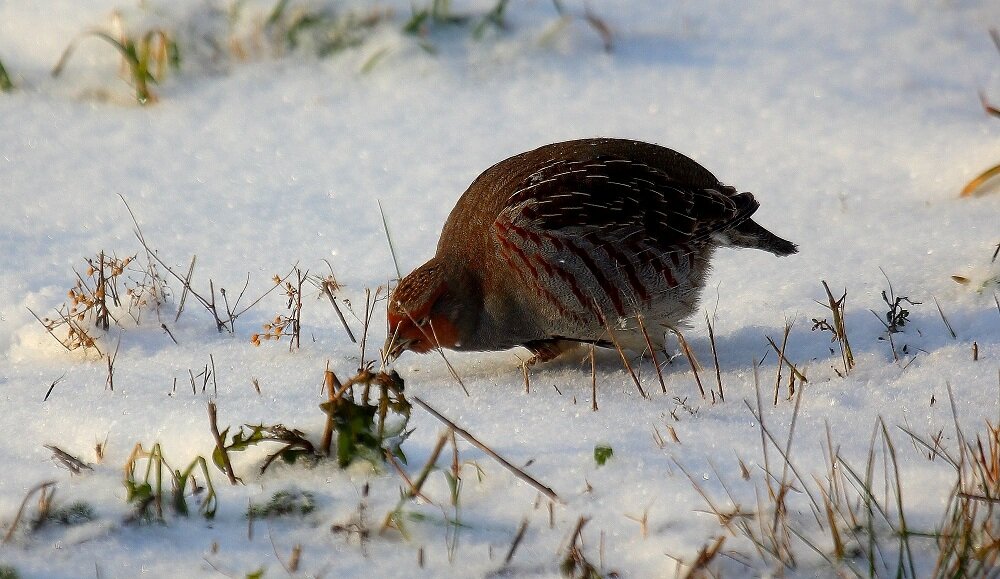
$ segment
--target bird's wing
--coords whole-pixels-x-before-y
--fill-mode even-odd
[[[742,223],[757,209],[758,205],[751,193],[737,193],[735,189],[720,184],[713,188],[691,186],[673,179],[667,172],[651,166],[616,157],[600,157],[584,161],[553,161],[532,173],[513,189],[495,224],[501,229],[510,225],[539,233],[570,237],[586,237],[607,242],[625,236],[641,236],[644,244],[663,251],[681,250],[695,246]]]

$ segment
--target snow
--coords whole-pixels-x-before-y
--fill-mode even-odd
[[[770,351],[758,369],[765,425],[784,448],[795,409],[785,390],[772,406],[777,360],[765,336],[781,344],[784,325],[794,320],[785,355],[807,374],[794,431],[791,461],[808,481],[826,479],[827,428],[844,461],[863,471],[878,418],[884,421],[898,456],[908,526],[929,531],[941,525],[955,470],[914,443],[898,426],[958,453],[949,389],[961,429],[971,441],[1000,417],[1000,310],[996,304],[999,194],[958,199],[963,184],[1000,158],[999,123],[983,114],[976,91],[1000,101],[1000,58],[986,31],[1000,22],[995,2],[760,4],[638,1],[624,9],[590,6],[615,32],[611,54],[582,19],[583,4],[565,3],[576,19],[553,32],[555,9],[540,0],[511,3],[509,30],[472,41],[467,29],[434,32],[435,55],[398,32],[409,4],[362,45],[321,60],[303,52],[213,61],[199,51],[155,88],[159,103],[140,108],[117,73],[117,54],[99,39],[84,39],[59,79],[48,74],[70,40],[122,8],[124,22],[156,22],[204,50],[193,31],[215,29],[218,4],[198,1],[133,5],[95,1],[0,4],[0,58],[19,88],[0,97],[0,236],[5,260],[0,272],[0,383],[5,419],[0,426],[0,532],[8,530],[26,492],[41,481],[56,480],[56,506],[86,500],[98,518],[74,528],[52,524],[30,534],[21,529],[0,550],[0,561],[25,577],[100,577],[245,575],[260,569],[280,577],[295,545],[301,545],[301,575],[487,576],[498,571],[522,519],[529,526],[507,572],[515,576],[557,576],[572,529],[585,516],[581,552],[602,571],[635,577],[674,576],[718,536],[728,537],[712,568],[733,575],[781,571],[738,532],[722,527],[684,470],[721,510],[754,510],[765,483],[753,364]],[[432,255],[443,220],[465,187],[493,162],[548,142],[599,135],[641,139],[678,149],[761,202],[757,221],[800,246],[800,254],[782,259],[753,251],[719,251],[701,308],[687,332],[706,389],[717,387],[704,313],[712,315],[726,402],[702,399],[683,355],[665,368],[663,395],[650,361],[634,362],[650,399],[642,399],[615,351],[597,356],[598,412],[591,411],[591,364],[573,357],[533,369],[526,394],[519,361],[524,351],[447,355],[471,394],[465,397],[439,356],[406,354],[395,364],[410,395],[419,397],[559,494],[550,525],[548,502],[481,451],[459,440],[460,459],[483,468],[464,467],[457,548],[449,555],[451,504],[443,472],[432,473],[423,493],[435,503],[406,506],[429,517],[408,525],[409,537],[376,532],[407,484],[390,468],[277,465],[258,478],[263,448],[231,455],[245,486],[233,486],[210,464],[220,506],[215,520],[167,515],[167,524],[129,525],[121,468],[135,444],[159,444],[174,469],[214,449],[205,405],[217,401],[220,426],[282,422],[318,438],[323,423],[321,386],[326,362],[345,380],[360,360],[326,299],[307,286],[301,349],[289,352],[286,341],[253,347],[249,337],[286,306],[276,291],[238,320],[235,335],[217,332],[211,317],[190,298],[176,324],[180,283],[162,312],[176,345],[149,310],[139,325],[124,323],[111,392],[105,359],[57,345],[27,309],[49,316],[97,251],[145,257],[120,194],[126,199],[151,247],[179,273],[198,255],[193,286],[207,293],[209,278],[235,295],[250,276],[249,296],[260,295],[295,264],[316,274],[333,270],[356,311],[362,311],[365,293],[395,276],[376,200],[382,203],[404,274]],[[846,378],[828,333],[810,330],[813,318],[828,318],[821,280],[838,296],[847,288],[846,323],[858,365]],[[310,491],[318,508],[302,519],[257,520],[248,538],[247,501],[262,502],[287,487]],[[404,449],[411,478],[425,464],[443,426],[415,407]],[[910,322],[892,339],[908,352],[895,362],[880,321],[888,276],[897,295],[911,297]],[[791,523],[831,554],[830,533],[818,530],[808,498],[796,489],[788,500]],[[833,572],[818,554],[796,539],[796,576]],[[56,467],[45,444],[57,445],[95,468],[77,477]],[[330,530],[356,518],[361,503],[372,532],[368,540]],[[192,393],[189,379],[213,360],[218,384]],[[930,574],[937,551],[915,541],[917,575]],[[369,360],[385,335],[380,310],[371,327]],[[898,541],[885,529],[886,569],[893,569]],[[600,468],[592,456],[596,444],[611,445],[615,455]],[[781,477],[780,455],[769,446],[770,470]],[[458,3],[456,11],[489,9],[491,2]],[[102,352],[114,351],[118,331],[101,339]],[[958,337],[952,339],[934,303],[935,298]],[[94,457],[94,444],[107,440],[103,462]],[[370,71],[361,70],[378,51],[386,51]]]

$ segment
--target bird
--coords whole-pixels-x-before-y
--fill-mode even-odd
[[[522,346],[532,353],[531,363],[549,361],[583,343],[642,352],[649,347],[664,349],[667,331],[680,327],[695,310],[717,247],[755,248],[783,257],[798,252],[797,246],[765,229],[750,218],[760,205],[753,195],[724,184],[697,162],[669,148],[632,139],[592,138],[553,143],[501,160],[478,176],[461,196],[443,226],[435,255],[398,282],[387,303],[388,334],[382,354],[390,362],[406,351],[425,353],[443,348],[460,351],[500,351]]]

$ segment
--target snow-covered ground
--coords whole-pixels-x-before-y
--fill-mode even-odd
[[[707,570],[733,576],[785,571],[794,575],[895,574],[900,549],[897,480],[909,531],[940,531],[957,478],[954,468],[901,430],[959,457],[957,423],[970,443],[1000,422],[1000,261],[990,262],[1000,239],[1000,193],[958,199],[963,183],[1000,160],[1000,122],[982,113],[977,90],[1000,101],[1000,56],[987,31],[1000,24],[997,2],[671,2],[589,3],[614,34],[611,53],[584,17],[584,4],[564,2],[572,19],[561,25],[551,2],[511,1],[507,29],[473,40],[470,26],[434,30],[423,40],[400,33],[410,3],[379,4],[396,10],[361,45],[321,59],[304,49],[282,55],[259,31],[270,2],[253,2],[230,29],[231,6],[223,2],[60,1],[0,3],[0,59],[18,88],[0,96],[0,400],[0,534],[8,535],[25,494],[38,483],[55,480],[54,510],[83,500],[93,510],[91,520],[74,526],[52,522],[29,532],[35,500],[0,549],[0,564],[24,577],[244,576],[259,571],[283,577],[298,545],[297,576],[558,576],[582,516],[577,552],[601,573],[644,578],[687,573],[702,550],[725,538]],[[245,304],[293,266],[326,275],[329,263],[358,316],[366,293],[396,276],[376,200],[381,202],[404,274],[432,255],[441,225],[461,192],[484,168],[507,156],[553,141],[597,135],[636,138],[676,148],[762,202],[757,221],[800,246],[800,254],[782,259],[750,250],[719,252],[701,307],[713,320],[725,401],[702,397],[685,356],[664,367],[665,395],[650,361],[633,362],[649,398],[643,399],[614,351],[597,356],[597,412],[591,410],[591,364],[573,358],[534,368],[526,394],[517,352],[447,355],[470,394],[465,395],[439,356],[405,354],[395,365],[407,389],[559,495],[553,504],[480,450],[458,439],[462,481],[457,512],[447,482],[453,447],[447,446],[418,499],[406,502],[407,534],[377,531],[408,485],[391,466],[275,465],[258,477],[268,447],[230,455],[244,485],[232,487],[210,459],[214,445],[205,406],[216,401],[219,426],[282,423],[320,438],[325,366],[345,379],[356,371],[360,358],[325,296],[305,285],[301,348],[289,352],[287,340],[252,346],[250,336],[287,308],[280,290],[267,296],[223,334],[191,296],[175,323],[182,285],[170,278],[171,301],[108,333],[92,330],[103,354],[120,345],[109,390],[107,360],[92,350],[65,351],[30,314],[50,315],[99,251],[137,257],[126,277],[147,263],[121,194],[134,212],[148,245],[182,276],[197,254],[192,286],[207,297],[210,279],[232,299],[250,278]],[[165,512],[165,523],[130,523],[122,468],[136,443],[158,444],[173,469],[205,456],[219,497],[214,520]],[[154,87],[159,103],[136,106],[112,45],[91,36],[82,40],[58,79],[48,74],[76,33],[111,25],[115,8],[127,26],[161,27],[178,40],[183,64]],[[404,449],[410,479],[427,463],[444,425],[414,406]],[[831,319],[822,280],[839,296],[847,288],[846,325],[857,366],[845,377],[838,347],[813,319]],[[289,488],[310,492],[317,507],[304,517],[261,518],[248,529],[247,508]],[[706,390],[718,388],[704,314],[686,331]],[[847,548],[841,561],[824,504],[830,445],[842,460],[834,471],[846,497],[832,516]],[[777,405],[773,404],[778,359],[766,337],[781,345],[786,323],[792,324],[784,354],[808,379],[789,400],[785,365]],[[888,278],[910,317],[889,347],[881,321]],[[908,541],[916,576],[930,575],[939,552],[936,541],[914,537]],[[744,533],[767,537],[777,520],[792,552],[776,558]],[[77,476],[57,467],[45,445],[56,445],[94,467]],[[888,513],[851,526],[845,503],[864,515],[864,487]],[[371,360],[384,337],[384,313],[376,307],[367,354]],[[192,392],[190,377],[214,362],[216,382]],[[767,492],[791,483],[778,517]],[[755,364],[765,427],[775,440],[763,453]],[[483,14],[493,2],[459,3],[452,10]],[[509,563],[503,561],[523,520],[528,526]],[[614,450],[603,467],[594,460],[598,444]],[[796,407],[790,465],[783,462]],[[996,493],[969,480],[967,493]]]

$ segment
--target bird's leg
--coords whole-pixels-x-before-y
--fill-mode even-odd
[[[575,349],[579,346],[578,342],[554,338],[553,339],[537,340],[528,342],[522,345],[532,353],[532,357],[525,363],[529,367],[540,362],[548,362],[569,351]]]
[[[564,340],[554,339],[538,340],[525,343],[523,346],[529,350],[532,354],[530,358],[522,363],[521,368],[525,383],[525,388],[526,392],[530,392],[530,376],[529,369],[536,364],[540,362],[544,363],[554,359],[566,351],[574,348],[576,344]]]

